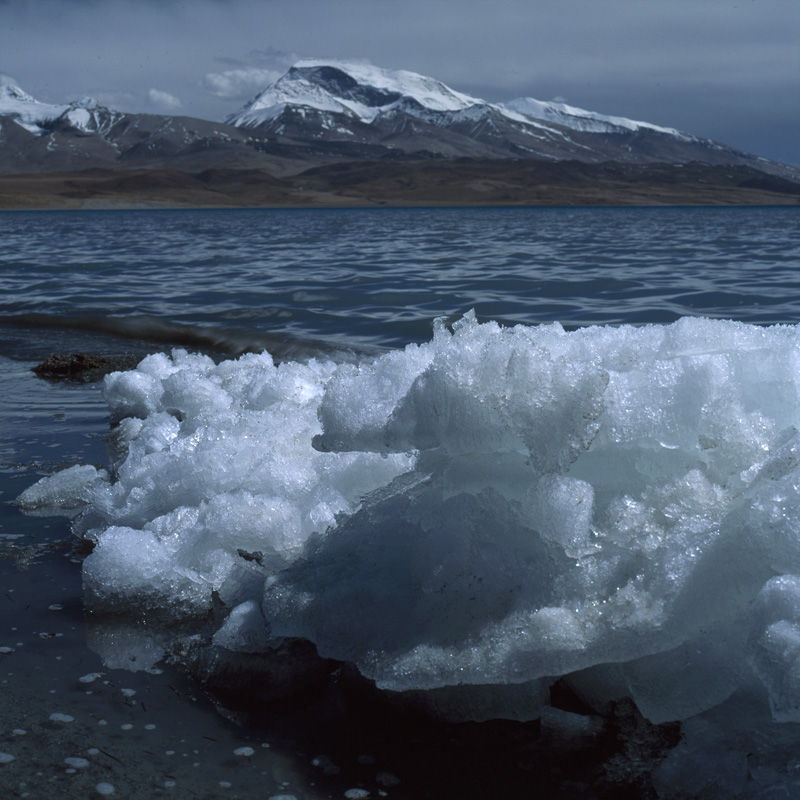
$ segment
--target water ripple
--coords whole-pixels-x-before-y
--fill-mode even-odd
[[[759,324],[800,321],[800,208],[712,209],[418,209],[0,213],[0,315],[36,312],[59,315],[147,315],[185,324],[223,326],[231,322],[263,331],[395,345],[428,338],[433,316],[457,315],[474,306],[479,316],[516,324],[559,321],[566,326],[670,321],[687,314],[731,318]]]

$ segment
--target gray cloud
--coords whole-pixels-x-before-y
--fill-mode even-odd
[[[284,72],[256,67],[242,67],[221,72],[206,74],[201,82],[202,89],[218,98],[228,99],[247,100],[281,76]]]
[[[800,110],[795,99],[800,93],[800,49],[797,45],[800,5],[796,0],[676,0],[657,2],[638,0],[407,0],[401,3],[382,0],[201,0],[191,3],[148,0],[0,0],[0,68],[18,76],[21,87],[46,103],[83,95],[128,98],[122,110],[152,110],[149,86],[183,101],[182,113],[211,118],[223,118],[256,93],[300,56],[364,59],[389,68],[404,68],[437,77],[455,88],[496,102],[524,94],[546,100],[560,95],[576,106],[676,127],[771,157],[800,164]]]
[[[150,104],[157,108],[167,112],[174,112],[182,107],[182,103],[180,99],[168,92],[153,88],[150,88],[147,94],[147,98]]]

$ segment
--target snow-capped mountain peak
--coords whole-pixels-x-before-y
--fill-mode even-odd
[[[4,142],[0,157],[17,169],[96,164],[190,164],[199,170],[211,164],[262,166],[265,162],[278,170],[294,170],[305,164],[370,160],[376,162],[442,159],[501,159],[551,161],[687,164],[696,160],[710,164],[742,164],[793,177],[797,173],[722,144],[649,123],[591,112],[562,103],[543,102],[527,96],[499,105],[454,90],[440,81],[411,71],[385,69],[363,62],[306,59],[299,62],[226,121],[231,125],[167,116],[124,114],[108,109],[90,96],[61,106],[41,103],[13,84],[0,84],[0,134]]]
[[[440,81],[411,71],[383,69],[368,63],[306,59],[298,62],[245,106],[225,120],[231,125],[257,131],[257,135],[294,145],[328,146],[357,158],[369,153],[410,154],[441,157],[537,158],[551,160],[650,162],[722,161],[738,157],[731,148],[666,127],[621,117],[601,114],[557,102],[545,102],[526,96],[504,103],[493,103],[453,90]]]
[[[477,105],[485,105],[484,101],[452,90],[440,81],[406,70],[389,70],[358,62],[307,60],[298,62],[284,75],[268,87],[241,110],[230,116],[226,121],[241,126],[252,127],[276,117],[288,105],[344,114],[354,117],[365,123],[371,123],[378,116],[400,105],[415,105],[422,110],[452,112],[465,110]]]
[[[40,124],[55,119],[68,109],[69,105],[54,105],[41,103],[17,86],[9,84],[5,84],[0,87],[0,115],[8,116],[21,126],[32,133],[39,135],[45,132]]]
[[[37,101],[31,96],[25,92],[19,87],[12,84],[0,84],[0,101],[4,108],[7,103],[19,102],[26,103],[36,103]]]
[[[455,91],[438,80],[405,70],[387,70],[367,63],[306,59],[298,62],[286,73],[226,121],[237,126],[250,128],[273,124],[286,109],[340,114],[362,123],[372,124],[396,111],[439,125],[493,116],[513,125],[526,127],[535,137],[537,127],[542,135],[569,140],[573,131],[582,133],[625,134],[645,131],[690,142],[697,139],[675,129],[615,116],[604,115],[556,102],[543,102],[530,97],[521,97],[506,103],[495,104]],[[329,122],[323,126],[330,130],[337,126]]]
[[[79,100],[71,102],[70,106],[74,108],[81,108],[89,110],[104,109],[108,109],[95,98],[87,95]]]
[[[85,97],[67,104],[49,104],[40,102],[17,86],[9,84],[0,85],[0,115],[7,116],[19,125],[37,136],[45,135],[55,121],[62,120],[72,127],[88,132],[101,132],[122,115],[110,110],[91,97]]]

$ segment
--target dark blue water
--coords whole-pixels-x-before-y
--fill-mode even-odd
[[[0,320],[35,313],[81,321],[84,328],[110,315],[128,317],[128,335],[152,336],[153,321],[234,330],[257,336],[313,337],[326,341],[396,346],[429,338],[433,317],[460,314],[474,307],[480,319],[492,318],[507,324],[560,321],[565,326],[673,321],[683,315],[702,315],[761,324],[790,323],[800,320],[800,208],[504,209],[275,210],[3,213],[0,217]],[[42,318],[26,318],[33,327],[42,327]]]

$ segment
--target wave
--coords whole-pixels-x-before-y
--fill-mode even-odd
[[[235,358],[246,353],[268,351],[276,361],[302,360],[322,356],[338,361],[351,361],[361,357],[381,354],[385,349],[375,345],[331,342],[284,333],[267,333],[250,329],[200,325],[174,321],[151,315],[112,316],[86,315],[64,315],[27,312],[28,313],[0,315],[0,325],[42,330],[49,329],[86,332],[107,335],[117,338],[170,347],[184,347]]]

